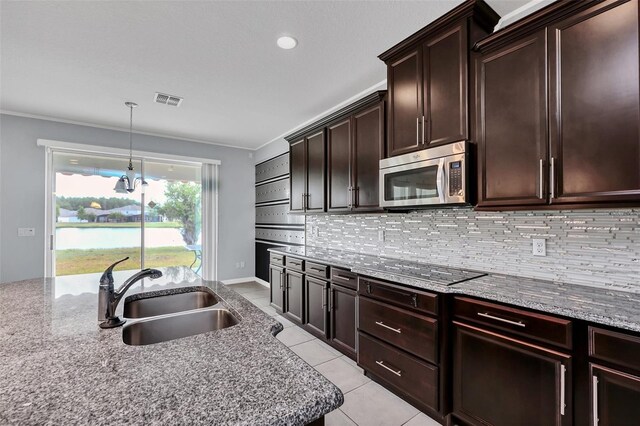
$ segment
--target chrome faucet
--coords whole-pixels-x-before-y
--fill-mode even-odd
[[[113,328],[123,325],[126,321],[116,316],[115,313],[118,304],[128,289],[136,282],[144,278],[156,279],[162,277],[162,272],[156,269],[144,269],[136,273],[126,280],[118,290],[114,290],[114,281],[112,273],[115,266],[129,259],[129,256],[114,263],[105,270],[100,280],[98,314],[99,326],[102,328]]]

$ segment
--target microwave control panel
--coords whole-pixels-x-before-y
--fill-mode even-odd
[[[463,175],[462,161],[457,161],[449,163],[449,196],[461,196],[464,194]]]

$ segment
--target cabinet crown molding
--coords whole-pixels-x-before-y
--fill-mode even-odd
[[[482,0],[468,0],[441,17],[432,22],[422,29],[411,35],[399,43],[390,48],[378,56],[379,59],[385,62],[395,57],[425,38],[439,31],[464,18],[472,17],[486,32],[491,33],[498,21],[500,17],[489,5]]]
[[[568,15],[590,7],[604,0],[585,0],[581,1],[569,0],[559,0],[507,26],[493,33],[476,43],[472,50],[480,52],[487,52],[497,49],[514,40],[531,34]]]
[[[301,137],[311,132],[321,128],[333,121],[341,117],[352,113],[375,102],[379,102],[385,99],[387,91],[385,89],[380,91],[376,91],[356,101],[355,102],[328,115],[319,120],[312,123],[284,137],[290,144],[296,142],[298,142]]]

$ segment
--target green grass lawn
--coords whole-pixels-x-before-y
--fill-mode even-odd
[[[140,222],[107,223],[64,223],[58,222],[56,224],[56,228],[138,228],[141,226]],[[178,222],[145,222],[145,228],[180,228],[183,226]]]
[[[118,248],[116,249],[73,249],[56,251],[56,272],[57,276],[102,272],[111,264],[120,259],[128,256],[131,258],[126,262],[119,269],[138,269],[140,265],[140,249],[134,248]],[[194,253],[180,246],[172,247],[146,248],[145,253],[145,267],[190,266],[194,259]]]

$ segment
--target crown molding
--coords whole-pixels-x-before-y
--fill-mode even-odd
[[[0,109],[0,114],[36,119],[47,121],[90,127],[107,130],[118,131],[128,133],[130,129],[112,126],[106,126],[93,123],[71,120],[48,116],[26,113],[2,109]],[[133,130],[134,134],[164,138],[210,145],[252,151],[254,151],[258,148],[241,147],[228,144],[224,144],[205,140],[180,137],[168,134],[149,132],[137,131]]]

